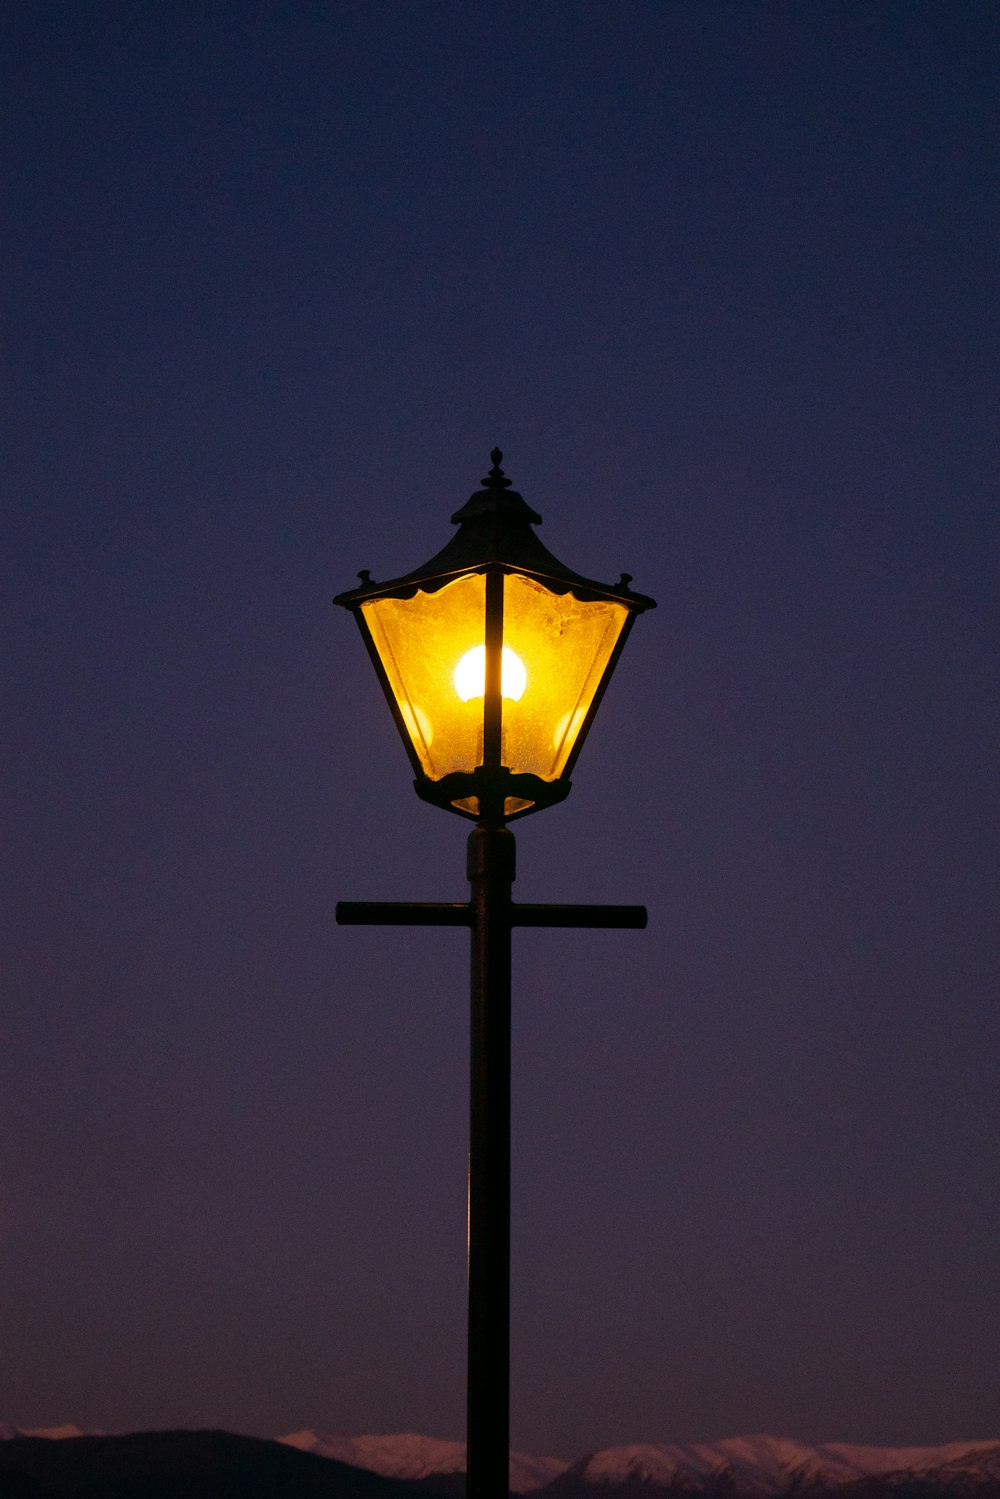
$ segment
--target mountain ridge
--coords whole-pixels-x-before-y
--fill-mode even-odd
[[[792,1438],[758,1434],[705,1443],[681,1444],[627,1444],[597,1449],[573,1461],[512,1451],[510,1462],[510,1490],[513,1495],[545,1495],[545,1499],[819,1499],[828,1494],[840,1499],[1000,1499],[1000,1441],[955,1442],[933,1446],[882,1447],[834,1442],[811,1444]],[[273,1439],[278,1445],[352,1469],[453,1498],[464,1491],[465,1444],[406,1432],[345,1437],[308,1428]],[[86,1431],[75,1425],[24,1428],[0,1422],[0,1440],[48,1439],[68,1448],[106,1434]]]
[[[650,1499],[657,1495],[704,1496],[708,1499],[785,1499],[796,1496],[836,1493],[839,1499],[862,1499],[865,1494],[899,1493],[906,1486],[928,1493],[975,1492],[983,1496],[1000,1496],[1000,1441],[979,1441],[895,1448],[842,1443],[811,1444],[762,1434],[697,1444],[637,1444],[600,1449],[574,1462],[547,1487],[550,1499],[593,1499],[594,1490],[626,1496],[639,1491]]]

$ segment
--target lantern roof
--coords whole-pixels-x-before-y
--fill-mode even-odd
[[[352,609],[369,600],[388,597],[411,598],[418,592],[434,593],[457,577],[472,572],[519,572],[536,579],[554,594],[570,594],[584,601],[611,598],[637,613],[656,606],[653,599],[630,590],[631,575],[622,573],[618,583],[606,584],[582,576],[560,562],[538,538],[532,527],[541,523],[541,517],[512,487],[501,466],[502,452],[496,447],[491,454],[492,466],[478,491],[450,518],[459,529],[449,542],[425,564],[398,578],[377,583],[366,569],[359,574],[360,586],[336,596],[334,602]]]

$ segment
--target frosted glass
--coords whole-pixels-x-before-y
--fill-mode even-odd
[[[526,685],[518,701],[503,701],[503,761],[514,772],[531,772],[550,782],[560,777],[629,614],[625,606],[609,601],[582,602],[570,594],[557,595],[525,575],[507,576],[504,597],[504,642],[525,665]]]
[[[408,733],[427,777],[436,780],[453,771],[471,771],[481,762],[483,739],[483,698],[462,699],[454,682],[456,668],[464,655],[484,642],[485,616],[485,575],[468,574],[432,593],[417,592],[412,599],[385,598],[360,605]]]

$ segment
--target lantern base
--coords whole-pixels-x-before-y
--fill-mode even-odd
[[[491,771],[481,766],[472,772],[453,772],[438,780],[418,776],[413,785],[419,797],[429,803],[481,823],[498,825],[558,803],[567,797],[571,789],[571,782],[563,780],[548,782],[531,773],[514,773],[504,767]]]

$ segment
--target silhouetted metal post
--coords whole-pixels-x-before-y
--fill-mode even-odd
[[[471,833],[467,847],[472,910],[470,1124],[468,1263],[467,1493],[470,1499],[507,1499],[509,1432],[511,940],[512,922],[511,888],[515,873],[515,839],[506,828],[479,826]]]
[[[335,919],[341,924],[467,926],[471,933],[471,1035],[468,1224],[467,1499],[507,1499],[509,1479],[510,1299],[511,943],[512,927],[643,929],[648,921],[645,907],[617,905],[516,904],[511,898],[515,871],[515,839],[501,823],[498,805],[484,813],[498,820],[477,825],[468,840],[467,871],[472,893],[469,903],[419,902],[338,902]]]

